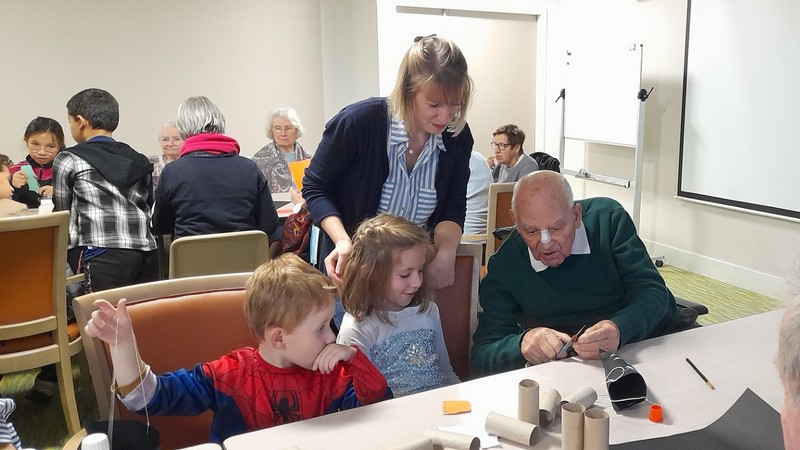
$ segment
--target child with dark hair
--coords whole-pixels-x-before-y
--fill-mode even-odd
[[[78,144],[59,153],[54,161],[54,210],[70,210],[69,243],[71,265],[78,265],[86,275],[86,287],[88,291],[97,291],[157,280],[158,268],[155,240],[149,229],[150,215],[153,199],[151,175],[153,166],[146,157],[125,144],[113,139],[112,134],[117,127],[119,119],[119,105],[112,95],[102,89],[86,89],[73,96],[67,103],[68,120],[72,137]]]
[[[64,148],[64,133],[60,124],[54,119],[39,116],[32,120],[25,129],[24,140],[29,155],[24,160],[10,166],[11,182],[14,188],[13,200],[24,203],[30,208],[38,208],[42,197],[52,198],[52,170],[53,162],[57,153]],[[32,184],[36,189],[31,189]]]

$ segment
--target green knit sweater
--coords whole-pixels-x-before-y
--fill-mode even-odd
[[[658,333],[667,327],[676,311],[675,301],[652,262],[643,243],[638,236],[631,218],[620,204],[609,198],[581,199],[583,225],[586,230],[591,253],[584,255],[570,255],[561,265],[537,273],[531,266],[527,246],[515,229],[488,263],[488,271],[480,286],[480,303],[483,311],[478,313],[479,323],[473,338],[474,344],[471,356],[471,375],[480,376],[520,368],[526,364],[520,349],[521,336],[526,329],[543,326],[574,334],[583,325],[591,326],[601,320],[611,319],[620,330],[620,345],[644,339]]]

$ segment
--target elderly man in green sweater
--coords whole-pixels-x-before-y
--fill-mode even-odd
[[[644,245],[637,235],[633,221],[620,204],[609,198],[594,198],[574,202],[570,185],[560,173],[539,170],[519,180],[514,189],[511,212],[516,228],[488,263],[488,271],[480,287],[480,302],[482,307],[471,356],[471,375],[478,376],[506,371],[553,360],[571,336],[585,325],[587,330],[574,342],[573,348],[580,357],[597,360],[600,350],[616,351],[620,345],[673,331],[685,320],[677,312],[675,300],[651,260]]]

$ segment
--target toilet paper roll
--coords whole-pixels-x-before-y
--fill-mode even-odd
[[[584,440],[583,446],[584,450],[609,450],[609,423],[610,419],[608,413],[600,409],[591,409],[584,412]]]
[[[592,387],[586,386],[579,389],[566,396],[561,399],[561,405],[568,403],[575,403],[583,405],[587,409],[594,405],[597,399],[597,393]]]
[[[533,380],[527,379],[523,379],[518,386],[518,419],[524,422],[539,425],[539,394],[540,390],[539,383]]]
[[[425,436],[429,438],[435,448],[450,448],[458,450],[480,450],[480,441],[478,437],[453,432],[434,429],[430,429],[425,432]]]
[[[539,426],[543,428],[547,428],[552,425],[552,423],[558,414],[561,406],[561,396],[557,390],[551,388],[541,389],[539,407],[540,409]]]
[[[567,403],[562,406],[562,450],[582,450],[584,439],[584,418],[585,406],[574,403]]]
[[[536,440],[538,432],[538,426],[530,423],[519,420],[500,414],[491,411],[486,418],[485,428],[488,433],[492,434],[522,445],[533,446]]]

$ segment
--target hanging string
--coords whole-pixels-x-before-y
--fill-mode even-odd
[[[112,380],[111,387],[112,394],[110,398],[108,426],[107,434],[109,442],[110,450],[113,450],[113,434],[114,412],[116,395],[116,391],[118,386],[115,369],[112,363],[112,372],[111,376]],[[141,369],[141,360],[135,335],[131,329],[135,355],[139,368],[139,387],[144,404],[144,408],[146,420],[146,434],[149,435],[150,427],[150,423],[149,412],[147,408],[148,401],[145,397],[143,382],[143,372]],[[115,348],[118,344],[119,324],[119,315],[116,319],[115,340]]]

